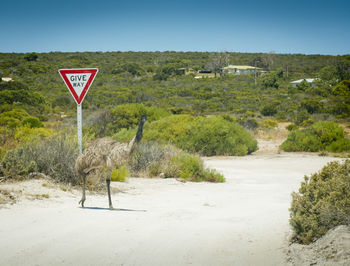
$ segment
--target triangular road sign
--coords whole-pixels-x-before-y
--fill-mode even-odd
[[[76,102],[79,106],[81,104],[98,71],[97,67],[92,69],[60,69],[59,72]]]

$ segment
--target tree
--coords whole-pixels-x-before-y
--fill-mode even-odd
[[[325,66],[319,71],[318,76],[319,76],[321,80],[328,82],[334,82],[338,77],[337,72],[337,68],[334,66]]]
[[[34,52],[30,53],[29,53],[24,56],[24,59],[28,61],[36,61],[38,57],[38,55]]]
[[[269,53],[264,54],[261,56],[262,66],[265,66],[263,67],[269,70],[271,70],[271,68],[274,63],[275,56],[275,52],[274,51],[270,51]]]
[[[311,99],[309,100],[303,100],[301,103],[301,107],[307,110],[307,112],[311,114],[321,111],[323,108],[323,103],[316,100]]]
[[[337,57],[335,62],[335,66],[337,70],[337,73],[339,81],[350,79],[350,57],[346,56],[342,57]]]
[[[345,80],[343,81],[337,85],[332,89],[332,93],[333,95],[346,96],[350,96],[350,80]]]
[[[311,87],[309,83],[308,83],[305,79],[303,80],[298,84],[297,85],[297,89],[301,91],[305,91]]]
[[[266,75],[262,77],[262,86],[265,88],[278,88],[279,86],[278,80],[283,77],[283,70],[279,70],[277,71],[273,71]]]
[[[270,104],[265,106],[260,110],[262,111],[260,111],[262,115],[267,116],[272,116],[276,114],[277,112],[277,108],[275,104]]]
[[[227,66],[229,59],[229,55],[225,52],[222,52],[218,53],[214,53],[211,57],[211,61],[206,65],[205,69],[212,71],[214,73],[216,78],[217,73],[221,73],[223,67]]]

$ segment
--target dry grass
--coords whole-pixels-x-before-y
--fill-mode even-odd
[[[282,122],[284,123],[278,123],[278,125],[276,128],[270,129],[258,129],[252,136],[258,140],[275,140],[277,141],[282,140],[284,141],[287,137],[289,133],[289,132],[286,128],[286,126],[290,125],[292,123],[286,122]]]
[[[12,204],[16,203],[17,199],[17,198],[16,192],[5,189],[0,188],[0,206],[6,204]]]
[[[342,126],[344,128],[344,132],[346,133],[349,138],[350,136],[350,122],[345,122],[347,123],[343,123],[339,125]]]

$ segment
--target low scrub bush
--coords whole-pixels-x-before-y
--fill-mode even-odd
[[[346,224],[350,225],[350,159],[342,163],[338,162],[332,162],[328,164],[318,173],[312,174],[310,177],[304,176],[305,181],[301,183],[298,193],[292,193],[292,202],[290,210],[290,223],[294,229],[295,235],[294,240],[303,244],[308,244],[325,234],[329,230],[338,225]]]
[[[249,130],[254,130],[258,128],[259,126],[259,125],[256,119],[254,118],[250,118],[240,117],[237,121],[239,125],[240,125]]]
[[[257,150],[257,142],[251,136],[249,132],[239,125],[217,116],[213,116],[209,117],[201,117],[195,120],[193,124],[188,129],[187,134],[184,135],[178,143],[179,147],[192,153],[199,153],[204,156],[223,155],[234,155],[243,156],[251,153]]]
[[[14,136],[14,139],[20,143],[23,143],[21,144],[32,142],[38,140],[47,138],[51,136],[55,133],[55,130],[47,128],[32,128],[24,126],[25,127],[20,127],[16,129]]]
[[[30,117],[25,118],[22,122],[22,126],[23,125],[30,128],[39,128],[43,127],[43,124],[38,118],[30,116]]]
[[[257,143],[243,127],[220,116],[200,117],[195,117],[188,115],[172,115],[145,125],[144,134],[144,139],[148,141],[156,141],[162,143],[166,143],[173,144],[182,149],[191,153],[198,153],[205,156],[222,155],[237,155],[241,156],[249,154],[257,150]],[[129,141],[135,133],[135,130],[124,130],[115,135],[115,139],[122,141]]]
[[[301,125],[304,121],[309,119],[310,118],[310,114],[305,110],[300,111],[296,116],[295,123],[297,125]]]
[[[74,166],[77,155],[76,143],[65,136],[61,135],[57,135],[44,140],[33,142],[7,152],[2,162],[4,174],[7,179],[23,179],[28,178],[28,174],[34,172],[39,172],[49,176],[58,182],[69,183],[74,185],[79,183],[78,177],[75,175]]]
[[[122,104],[124,105],[119,105],[111,109],[107,109],[93,113],[87,120],[87,129],[90,133],[98,137],[110,136],[124,129],[130,129],[138,126],[138,124],[142,115],[147,115],[147,121],[150,122],[155,121],[164,117],[171,115],[171,113],[163,109],[155,107],[149,107],[142,104]]]
[[[31,128],[39,128],[43,127],[43,123],[36,117],[31,116],[24,110],[20,108],[14,108],[14,109],[0,113],[0,125],[2,126],[6,126],[10,128],[14,128],[18,127],[23,126]]]
[[[205,169],[203,165],[203,161],[197,156],[191,155],[176,148],[170,145],[162,145],[152,142],[147,142],[145,143],[141,143],[137,146],[128,163],[130,168],[134,175],[146,175],[150,177],[159,176],[163,176],[166,178],[182,178],[191,181],[200,182],[198,181],[219,182],[225,182],[224,178],[221,174],[216,172],[215,170]]]
[[[264,127],[267,128],[272,129],[277,127],[278,126],[278,122],[275,120],[265,120],[264,123]]]
[[[309,118],[309,119],[303,121],[300,125],[302,127],[308,127],[312,125],[313,123],[314,125],[314,121],[313,120]]]
[[[286,126],[286,129],[289,131],[291,131],[299,129],[299,127],[298,126],[294,124],[289,124],[291,125]]]
[[[332,94],[341,96],[345,96],[349,97],[350,95],[350,80],[345,80],[341,82],[332,89]]]
[[[171,158],[169,163],[165,171],[165,177],[179,177],[191,181],[198,182],[202,181],[215,182],[225,182],[224,177],[213,169],[204,169],[203,162],[198,156],[194,156],[186,153],[183,153],[178,155]]]
[[[162,118],[170,115],[170,112],[160,108],[154,107],[149,107],[142,104],[126,104],[117,106],[111,110],[110,119],[111,117],[111,128],[115,133],[123,128],[129,129],[137,126],[139,122],[142,115],[147,115],[147,121],[150,122],[158,120]]]
[[[277,112],[277,106],[274,104],[268,104],[270,105],[265,105],[260,111],[263,116],[272,116],[276,114]]]
[[[350,150],[350,140],[345,136],[344,129],[340,126],[332,122],[318,122],[305,129],[295,130],[290,132],[288,136],[286,141],[282,143],[281,148],[285,151],[298,151],[315,152],[320,151],[327,150],[331,152],[341,152]]]
[[[141,142],[134,151],[129,161],[129,165],[132,171],[137,172],[147,172],[148,168],[153,164],[157,162],[160,162],[165,159],[166,156],[171,156],[177,152],[175,148],[169,145],[166,146],[158,144],[154,142]]]

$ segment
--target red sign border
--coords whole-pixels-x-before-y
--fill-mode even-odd
[[[89,68],[83,69],[85,68],[81,68],[79,69],[59,69],[58,72],[59,72],[67,87],[71,93],[77,104],[80,105],[83,101],[95,77],[98,72],[98,68]],[[66,74],[82,74],[85,73],[89,73],[91,74],[79,98],[79,96],[78,96],[67,77]]]

